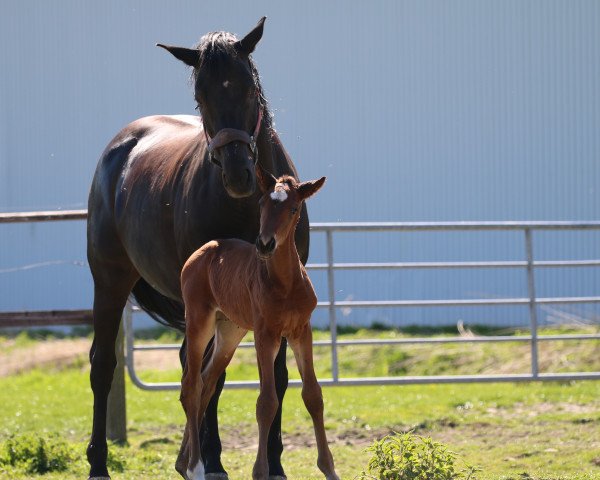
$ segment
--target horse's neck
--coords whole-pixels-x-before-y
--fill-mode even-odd
[[[275,130],[271,128],[265,128],[259,136],[258,147],[259,157],[258,161],[263,168],[276,176],[280,176],[286,174],[297,176],[291,157],[289,156]]]
[[[294,239],[294,231],[292,231],[285,241],[276,248],[272,256],[266,260],[266,268],[269,280],[273,287],[285,292],[289,292],[297,281],[302,280],[302,265],[296,247]]]

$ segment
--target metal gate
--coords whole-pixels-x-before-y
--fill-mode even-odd
[[[331,386],[441,383],[539,381],[600,379],[600,372],[539,373],[538,343],[562,340],[600,340],[600,334],[538,335],[537,305],[600,303],[600,296],[574,297],[537,297],[535,289],[535,271],[540,268],[587,267],[600,267],[600,259],[535,261],[532,237],[535,231],[562,230],[600,230],[600,222],[481,222],[391,223],[316,223],[311,225],[311,232],[324,232],[326,240],[326,263],[308,264],[307,269],[327,271],[328,298],[318,302],[317,308],[328,309],[330,341],[315,341],[313,345],[330,346],[331,352],[332,378],[319,380],[321,384]],[[371,345],[376,346],[410,344],[479,343],[485,342],[529,342],[531,354],[531,371],[527,374],[415,376],[343,378],[339,375],[338,349],[351,345]],[[382,339],[338,340],[336,310],[342,308],[468,306],[481,306],[522,305],[529,307],[530,335],[500,336]],[[523,269],[527,280],[526,296],[515,298],[483,299],[426,300],[345,301],[335,301],[335,272],[341,270],[423,269],[442,269],[503,268]],[[466,231],[486,231],[491,230],[521,231],[523,235],[524,261],[442,262],[334,263],[334,233],[355,232]],[[172,390],[181,388],[179,382],[149,383],[141,381],[134,368],[134,355],[136,351],[179,349],[179,344],[147,345],[135,345],[132,321],[133,308],[129,305],[124,315],[126,338],[126,362],[130,377],[135,385],[146,390]],[[225,388],[255,388],[259,385],[258,381],[226,381]],[[251,348],[254,344],[244,341],[239,348]],[[297,386],[302,383],[298,380],[290,380],[289,386]]]

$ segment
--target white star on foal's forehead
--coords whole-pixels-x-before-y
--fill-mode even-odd
[[[287,193],[285,190],[284,184],[282,183],[276,183],[274,191],[270,193],[270,195],[271,199],[275,201],[282,202],[286,200],[287,198]]]

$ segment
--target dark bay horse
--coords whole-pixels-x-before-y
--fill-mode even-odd
[[[194,94],[201,116],[153,116],[134,121],[117,134],[102,154],[91,187],[88,209],[88,259],[94,282],[94,338],[90,353],[91,371],[90,378],[94,398],[92,435],[87,450],[91,478],[108,478],[106,431],[107,399],[116,363],[115,343],[123,309],[130,294],[134,295],[138,303],[156,319],[183,331],[185,327],[180,284],[180,271],[187,258],[201,245],[215,238],[238,238],[254,243],[259,231],[259,192],[256,188],[255,164],[278,176],[288,174],[298,178],[296,169],[272,126],[270,113],[251,54],[263,34],[263,17],[254,29],[241,39],[227,32],[208,33],[193,49],[160,45],[193,69]],[[207,478],[228,478],[220,461],[221,449],[217,419],[217,403],[225,378],[223,373],[207,409],[201,434],[202,454]],[[281,462],[281,411],[279,407],[269,433],[268,444],[269,475],[273,478],[285,478]],[[288,384],[284,338],[274,364],[276,390],[280,406]],[[295,239],[301,262],[308,259],[309,227],[307,212],[303,205]]]
[[[274,360],[279,350],[281,339],[284,335],[293,349],[302,381],[302,398],[313,422],[318,452],[317,465],[328,480],[339,480],[326,436],[322,393],[314,370],[310,318],[317,304],[317,295],[296,250],[294,235],[302,204],[323,186],[326,178],[300,183],[290,176],[275,177],[258,166],[256,170],[258,183],[263,194],[261,201],[260,230],[255,245],[238,239],[213,240],[199,248],[187,261],[182,269],[181,286],[185,306],[186,336],[188,343],[186,368],[182,382],[181,400],[187,419],[183,445],[178,463],[187,473],[188,480],[204,480],[204,470],[200,452],[198,427],[219,377],[227,366],[240,342],[248,330],[253,330],[260,378],[260,393],[255,407],[259,434],[257,455],[252,476],[254,480],[268,480],[267,435],[278,406],[274,378]],[[214,334],[215,340],[207,365],[201,372],[205,348]],[[227,316],[217,321],[217,312],[222,312]]]

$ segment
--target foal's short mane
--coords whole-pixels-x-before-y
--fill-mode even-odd
[[[297,180],[292,176],[288,175],[284,175],[277,180],[281,180],[283,183],[287,183],[290,188],[296,187],[298,184]]]
[[[196,84],[198,74],[201,69],[206,66],[210,66],[226,58],[236,57],[238,53],[234,47],[234,43],[239,40],[235,35],[229,32],[221,31],[207,33],[203,36],[195,47],[200,51],[200,61],[198,66],[192,70],[191,77],[192,85]],[[260,76],[251,55],[249,55],[248,60],[250,68],[257,90],[260,104],[263,108],[263,120],[268,130],[273,129],[272,116],[268,107],[268,102],[265,96],[260,80]]]

